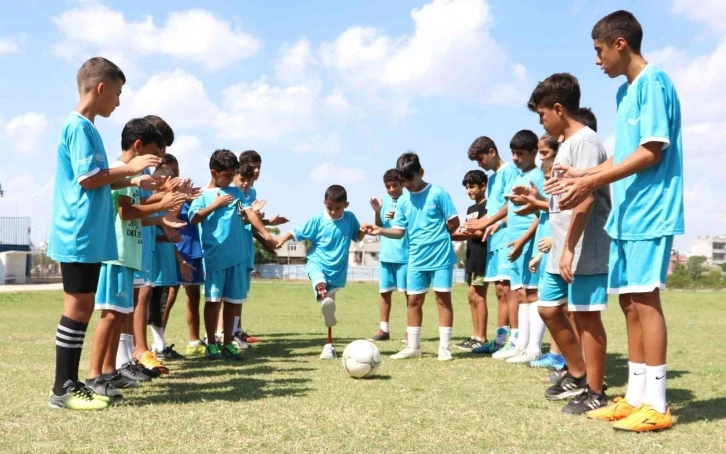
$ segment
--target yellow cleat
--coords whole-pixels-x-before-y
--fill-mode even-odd
[[[168,374],[170,370],[164,366],[156,357],[151,351],[146,351],[140,355],[136,357],[137,362],[142,366],[148,369],[157,370],[163,375]]]
[[[586,415],[589,419],[605,421],[619,421],[627,417],[636,412],[638,408],[631,406],[624,397],[616,397],[611,405],[605,407],[590,411]]]
[[[195,346],[191,346],[187,345],[185,352],[186,357],[202,357],[205,355],[206,347],[203,343],[198,344],[200,345]]]
[[[643,405],[635,412],[629,416],[617,422],[613,426],[615,430],[635,432],[644,432],[664,430],[672,427],[673,421],[669,406],[666,410],[665,414],[660,413],[648,405]]]
[[[49,406],[52,408],[64,408],[72,410],[84,411],[95,410],[100,410],[108,408],[109,404],[96,396],[90,389],[79,382],[73,383],[68,381],[65,388],[66,393],[58,397],[51,391],[49,398]]]

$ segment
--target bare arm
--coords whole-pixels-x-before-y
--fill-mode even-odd
[[[535,236],[537,227],[538,227],[539,219],[535,217],[525,233],[524,234],[518,241],[522,243],[522,244],[526,244],[529,241]]]
[[[290,231],[288,232],[278,239],[277,246],[276,246],[278,249],[284,245],[287,242],[295,238],[292,232],[293,231]]]
[[[447,221],[447,228],[450,234],[453,234],[459,229],[460,225],[460,220],[457,215]]]
[[[121,166],[108,169],[101,169],[93,175],[83,179],[79,184],[86,190],[95,189],[121,181],[128,177],[139,174],[146,168],[161,164],[161,159],[152,155],[143,155],[132,159],[128,164]]]
[[[505,204],[498,212],[491,216],[486,216],[482,218],[475,220],[469,221],[465,223],[465,227],[472,230],[483,230],[501,220],[505,219],[507,215],[508,205],[509,204]]]
[[[572,270],[572,265],[574,258],[574,254],[575,248],[587,224],[594,202],[594,197],[591,193],[586,196],[584,201],[575,207],[572,211],[572,217],[566,238],[565,247],[561,257],[559,266],[560,270],[560,274],[565,281],[569,283],[574,282],[574,270]]]

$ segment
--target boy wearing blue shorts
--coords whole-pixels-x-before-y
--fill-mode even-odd
[[[607,402],[603,387],[606,347],[606,336],[600,313],[607,308],[607,255],[609,240],[604,228],[611,206],[608,188],[605,186],[595,191],[572,209],[562,209],[558,195],[551,198],[549,214],[553,241],[546,272],[540,283],[539,305],[541,314],[553,338],[561,350],[568,366],[568,372],[544,392],[547,399],[556,400],[576,397],[561,410],[569,414],[582,414],[605,406]],[[581,123],[578,117],[580,90],[578,80],[569,73],[551,75],[536,87],[529,101],[530,110],[539,114],[541,122],[551,136],[564,135],[554,162],[554,168],[564,165],[585,169],[596,167],[606,161],[607,155],[595,132]],[[580,333],[582,348],[564,311],[563,304],[568,304],[569,311],[574,313],[575,327]]]
[[[472,353],[483,354],[491,354],[501,349],[506,343],[510,335],[509,302],[511,290],[510,285],[510,265],[507,258],[506,239],[506,231],[507,201],[505,196],[509,194],[519,171],[512,165],[503,161],[498,154],[498,150],[493,140],[485,136],[478,138],[473,142],[468,151],[469,160],[476,161],[480,168],[493,172],[488,179],[486,198],[486,205],[487,215],[480,219],[467,221],[464,226],[470,233],[478,230],[482,230],[487,241],[487,265],[484,278],[485,282],[494,283],[498,300],[497,321],[497,329],[495,339],[473,349]]]
[[[369,340],[374,341],[390,340],[390,327],[389,322],[392,303],[392,293],[397,290],[406,294],[406,286],[409,243],[406,235],[399,240],[390,239],[385,237],[380,238],[380,268],[379,272],[380,306],[380,330]],[[384,228],[390,228],[396,211],[397,205],[404,202],[409,195],[404,190],[400,174],[395,168],[384,172],[383,181],[388,194],[380,201],[374,197],[370,202],[375,214],[375,225]]]
[[[453,319],[453,310],[451,300],[451,292],[453,281],[453,270],[457,260],[451,240],[452,233],[456,232],[460,225],[456,210],[448,193],[441,187],[427,183],[423,179],[424,172],[417,153],[408,152],[399,157],[396,168],[400,173],[404,186],[409,192],[409,197],[397,207],[392,227],[387,229],[372,225],[365,225],[365,230],[371,235],[379,235],[394,239],[400,239],[407,234],[409,239],[409,259],[407,279],[408,302],[407,347],[390,358],[397,360],[422,356],[420,345],[422,318],[422,309],[428,289],[432,286],[435,292],[439,315],[439,330],[440,340],[438,352],[438,361],[449,361],[454,360],[449,348],[451,338]]]
[[[560,168],[565,177],[551,188],[556,192],[566,192],[560,202],[563,209],[573,205],[597,188],[612,184],[613,208],[605,227],[611,239],[608,287],[610,293],[618,294],[627,323],[629,358],[629,376],[626,396],[605,409],[587,414],[594,419],[613,421],[615,430],[642,432],[671,428],[673,421],[665,397],[667,333],[659,292],[665,285],[673,237],[684,233],[683,174],[682,140],[680,101],[671,80],[663,71],[648,63],[641,54],[643,30],[636,18],[628,11],[617,11],[604,17],[593,27],[592,36],[597,53],[596,62],[610,78],[625,76],[628,80],[620,88],[617,95],[617,117],[614,155],[599,167],[586,171],[568,167]]]
[[[201,196],[193,201],[189,210],[191,223],[199,225],[205,272],[205,307],[204,314],[205,326],[209,342],[205,354],[211,361],[225,358],[238,361],[244,359],[232,340],[235,305],[242,304],[246,296],[248,273],[247,265],[248,245],[245,241],[244,226],[242,219],[242,213],[246,212],[252,223],[259,230],[265,231],[265,240],[270,248],[278,243],[266,232],[260,218],[242,203],[243,193],[232,183],[239,166],[237,157],[230,150],[215,150],[210,159],[211,181]],[[213,342],[220,303],[223,303],[224,334],[221,345]]]
[[[338,357],[332,342],[331,328],[337,324],[335,313],[336,309],[335,298],[337,292],[345,287],[347,279],[349,249],[352,241],[360,241],[365,237],[365,233],[355,215],[347,210],[348,205],[346,189],[339,185],[333,185],[326,189],[324,200],[325,211],[309,220],[301,226],[295,228],[281,237],[276,247],[280,248],[288,241],[292,239],[298,242],[307,240],[313,244],[307,255],[306,269],[317,299],[320,303],[324,322],[328,329],[328,340],[323,349],[320,358],[324,360],[331,360]]]

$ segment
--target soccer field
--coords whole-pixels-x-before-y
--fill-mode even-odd
[[[662,433],[636,434],[614,432],[609,424],[561,414],[562,402],[549,402],[543,398],[542,371],[462,353],[454,348],[455,362],[439,363],[435,357],[438,339],[435,304],[431,298],[426,304],[422,344],[424,358],[394,363],[388,356],[401,348],[400,340],[406,327],[403,296],[394,294],[391,341],[378,344],[385,360],[374,380],[353,380],[346,375],[339,361],[325,362],[318,359],[324,340],[324,327],[308,283],[254,282],[251,299],[244,308],[244,327],[264,340],[248,353],[245,363],[209,362],[199,359],[170,364],[171,374],[139,389],[124,391],[125,401],[101,412],[85,413],[49,409],[47,401],[54,371],[54,334],[62,304],[61,292],[0,293],[0,452],[417,452],[465,453],[498,452],[726,452],[726,294],[672,292],[664,293],[664,305],[669,328],[668,395],[676,422],[673,429]],[[339,354],[350,340],[372,336],[378,328],[378,298],[376,285],[351,283],[339,296],[335,345]],[[614,299],[605,317],[609,348],[606,380],[610,397],[623,392],[628,373],[624,319]],[[464,286],[455,287],[455,341],[470,335],[471,324]],[[182,295],[169,322],[167,341],[182,351],[187,339]],[[86,375],[90,342],[88,335],[81,365],[81,378]],[[489,311],[496,310],[495,300],[490,294]]]

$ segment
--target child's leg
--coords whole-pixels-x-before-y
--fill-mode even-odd
[[[483,285],[470,285],[468,291],[468,296],[473,324],[474,333],[473,337],[482,342],[487,342],[486,328],[488,319],[488,313],[486,301],[486,294],[488,289],[488,285],[484,283]]]
[[[208,341],[211,346],[215,341],[215,332],[217,327],[218,317],[220,310],[221,302],[215,302],[207,300],[204,307],[204,318],[205,330]]]
[[[223,345],[227,345],[231,344],[233,334],[234,326],[234,321],[239,308],[236,306],[241,306],[241,304],[234,304],[225,300],[223,303]]]
[[[581,377],[585,375],[586,371],[581,348],[577,341],[574,330],[564,313],[562,306],[550,307],[540,305],[539,312],[554,340],[560,347],[567,363],[570,374],[575,377]]]
[[[412,349],[419,349],[420,347],[421,330],[422,322],[422,309],[425,299],[425,293],[409,293],[407,309],[407,327],[408,347]]]
[[[129,318],[130,314],[118,314],[117,319],[114,323],[113,329],[101,370],[103,375],[113,373],[118,369],[116,366],[116,361],[120,345],[120,336],[126,322],[127,318]]]
[[[519,291],[512,289],[507,293],[507,297],[508,317],[512,331],[512,335],[518,332],[519,324]]]
[[[605,367],[607,339],[600,312],[595,310],[594,312],[575,312],[575,316],[580,334],[583,343],[582,348],[585,353],[588,384],[591,390],[599,394],[603,394],[603,386]]]
[[[163,315],[164,309],[168,295],[168,291],[169,287],[163,286],[158,286],[153,289],[152,296],[149,307],[149,322],[153,339],[153,349],[158,353],[165,351],[166,345],[164,340],[163,319]]]
[[[199,330],[200,326],[199,304],[200,304],[200,285],[189,285],[184,287],[186,295],[186,320],[188,329],[189,341],[192,342],[196,342],[200,340]]]
[[[133,318],[133,330],[135,347],[134,352],[137,357],[149,350],[147,339],[147,322],[150,302],[152,297],[153,287],[149,286],[144,286],[139,289],[138,294],[138,301],[135,307]]]
[[[438,310],[440,340],[439,349],[448,349],[452,333],[453,319],[453,309],[452,305],[451,292],[444,292],[436,291],[435,294]]]
[[[530,326],[529,341],[527,345],[527,352],[532,355],[539,355],[541,352],[542,343],[546,327],[539,313],[539,308],[536,299],[536,293],[535,296],[535,301],[532,301],[529,305],[530,312],[529,316],[530,320]],[[554,341],[553,344],[557,345]]]
[[[222,333],[224,330],[224,321],[223,312],[224,310],[223,305],[220,305],[218,314],[217,315],[216,329],[216,333]]]
[[[167,325],[171,310],[175,304],[179,291],[180,286],[176,285],[168,288],[168,295],[165,307],[164,308],[163,317],[162,321],[164,330],[165,330]]]
[[[97,325],[94,331],[92,345],[88,378],[91,379],[98,378],[102,373],[102,369],[107,353],[107,352],[115,331],[121,334],[118,330],[120,318],[120,313],[110,310],[103,310]]]
[[[380,330],[385,331],[387,334],[390,330],[389,322],[392,304],[392,295],[393,291],[388,291],[386,292],[380,293],[380,306],[379,310],[380,318]]]

